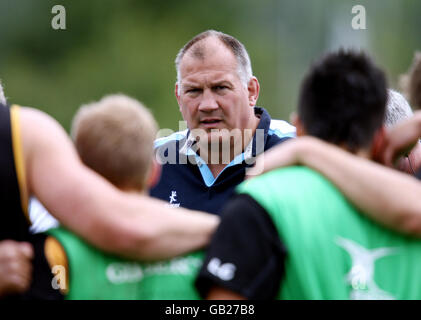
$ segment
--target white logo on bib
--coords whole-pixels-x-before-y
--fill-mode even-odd
[[[352,262],[352,266],[350,271],[346,276],[346,281],[352,286],[350,298],[354,300],[390,300],[395,299],[391,294],[380,289],[374,281],[374,277],[375,261],[382,257],[393,254],[397,251],[396,248],[388,248],[386,247],[369,250],[363,247],[351,240],[339,237],[337,237],[336,242],[337,244],[347,251],[351,258]]]

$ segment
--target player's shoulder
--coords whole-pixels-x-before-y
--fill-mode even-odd
[[[271,119],[270,125],[269,126],[268,135],[271,136],[276,136],[279,138],[295,138],[296,136],[296,128],[285,120]]]
[[[325,181],[324,177],[312,169],[304,166],[292,166],[288,167],[280,168],[272,170],[254,178],[247,180],[238,187],[238,192],[253,193],[258,192],[271,193],[279,193],[282,189],[284,193],[296,188],[300,189],[304,185],[314,184],[317,181]]]
[[[171,145],[184,140],[187,138],[188,134],[188,129],[184,130],[175,132],[167,136],[159,138],[154,141],[154,148],[156,149]]]

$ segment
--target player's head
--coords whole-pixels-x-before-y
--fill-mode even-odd
[[[72,128],[72,135],[77,150],[83,163],[104,177],[120,189],[130,191],[143,191],[158,179],[158,167],[154,161],[153,142],[156,137],[157,127],[156,121],[148,109],[135,99],[120,94],[106,96],[99,101],[82,106],[74,117]]]
[[[5,105],[6,103],[6,99],[4,93],[4,92],[1,81],[0,82],[0,104],[1,104]]]
[[[407,98],[414,109],[421,109],[421,52],[416,52],[414,56],[413,62],[407,74],[403,75],[400,80],[401,85],[404,93]]]
[[[413,116],[413,112],[408,102],[403,95],[396,91],[388,89],[388,94],[384,124],[388,128],[390,128],[402,121],[407,119]]]
[[[211,38],[217,38],[234,56],[238,65],[236,65],[238,76],[241,80],[241,81],[245,88],[253,75],[249,55],[245,47],[239,40],[232,36],[219,31],[211,30],[207,30],[195,36],[181,48],[175,59],[175,63],[177,74],[177,82],[179,85],[181,80],[180,65],[181,61],[187,52],[198,58],[204,59],[206,49],[204,40]]]
[[[252,107],[256,104],[259,92],[259,84],[256,77],[252,76],[250,59],[244,45],[232,36],[211,29],[198,35],[188,42],[179,52],[176,59],[177,76],[176,95],[180,110],[190,130],[194,129],[200,139],[202,146],[215,143],[225,142],[230,143],[232,136],[236,141],[240,140],[245,129],[255,129],[257,120]]]
[[[350,50],[346,51],[342,50],[325,55],[312,66],[302,83],[299,98],[298,110],[297,133],[312,135],[345,148],[352,152],[370,149],[375,135],[382,125],[384,119],[387,97],[386,80],[383,73],[371,60],[366,54]]]

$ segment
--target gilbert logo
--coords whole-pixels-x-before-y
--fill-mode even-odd
[[[354,300],[390,300],[395,298],[390,293],[382,290],[375,281],[375,262],[379,259],[397,253],[397,248],[382,247],[373,249],[368,249],[349,239],[338,237],[337,236],[336,243],[346,251],[350,255],[352,263],[351,269],[346,276],[346,280],[351,286],[351,294],[350,298]]]
[[[180,203],[178,203],[177,198],[177,192],[175,191],[171,191],[171,195],[169,197],[170,201],[169,202],[169,206],[172,207],[179,207],[180,205]]]
[[[141,268],[138,264],[134,263],[112,263],[107,267],[106,272],[106,276],[109,281],[114,284],[131,283],[140,281],[143,277],[143,272]]]

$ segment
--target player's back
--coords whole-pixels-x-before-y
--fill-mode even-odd
[[[278,298],[285,299],[421,299],[421,271],[418,266],[421,258],[421,242],[390,231],[376,224],[357,211],[329,181],[316,172],[306,167],[292,167],[274,171],[247,182],[239,188],[240,192],[247,193],[257,200],[269,213],[288,252],[285,262],[285,275]]]
[[[95,248],[84,241],[71,232],[63,228],[57,228],[48,231],[60,244],[64,251],[68,265],[68,275],[69,283],[66,299],[82,300],[86,299],[95,300],[153,300],[200,299],[194,287],[194,281],[198,270],[202,263],[203,251],[192,253],[171,259],[153,262],[143,262],[126,259],[106,253]]]

